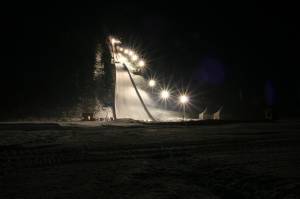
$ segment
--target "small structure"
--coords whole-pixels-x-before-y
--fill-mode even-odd
[[[85,121],[95,121],[96,120],[94,116],[94,113],[91,113],[85,112],[83,113],[82,114],[82,120]]]
[[[209,119],[209,115],[207,111],[207,107],[200,113],[199,114],[199,119],[201,120],[205,120]]]
[[[221,118],[221,114],[223,107],[222,105],[216,112],[210,112],[207,107],[200,113],[199,114],[199,120],[220,120]]]
[[[221,119],[221,115],[220,117],[223,106],[221,106],[217,112],[213,113],[213,118],[211,119],[216,120],[220,120]]]

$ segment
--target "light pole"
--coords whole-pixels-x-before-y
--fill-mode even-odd
[[[165,89],[161,91],[160,96],[164,102],[164,108],[167,109],[167,101],[170,96],[170,92],[166,89]]]
[[[153,88],[155,87],[156,83],[157,82],[153,79],[150,79],[148,83],[148,84],[151,89],[152,94],[153,92]]]
[[[183,122],[185,119],[185,106],[187,102],[188,104],[189,99],[187,95],[183,94],[184,95],[180,95],[179,100],[180,104],[181,103],[183,107]]]

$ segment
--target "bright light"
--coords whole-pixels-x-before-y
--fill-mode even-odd
[[[122,42],[114,38],[112,38],[111,41],[112,44],[120,44]]]
[[[138,63],[139,68],[140,67],[144,67],[145,66],[145,62],[142,60],[141,59]]]
[[[128,54],[129,50],[127,49],[125,49],[124,52],[126,54]]]
[[[120,46],[119,51],[121,51],[122,53],[123,49],[122,46],[121,48]]]
[[[156,84],[155,80],[151,79],[151,81],[150,79],[148,84],[150,87],[154,87]]]
[[[138,56],[134,54],[131,56],[132,61],[134,61],[138,60]]]
[[[161,98],[165,100],[168,98],[169,98],[170,94],[169,91],[165,90],[162,90],[160,96],[161,94]]]
[[[189,100],[188,96],[184,95],[181,95],[179,98],[180,103],[182,104],[186,104]]]
[[[130,50],[129,50],[128,54],[131,56],[135,55],[134,54],[134,52]]]

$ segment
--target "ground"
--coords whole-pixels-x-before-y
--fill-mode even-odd
[[[0,123],[0,198],[93,198],[171,198],[231,198],[253,198],[284,199],[300,198],[300,122],[293,122],[281,121],[269,123],[202,123],[148,124],[126,121],[100,124],[90,123]]]

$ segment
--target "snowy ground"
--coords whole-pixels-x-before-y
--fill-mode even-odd
[[[121,64],[116,64],[116,81],[115,98],[115,102],[116,112],[117,118],[130,118],[138,120],[150,120],[150,119],[143,107],[133,86],[127,71],[124,68]]]
[[[117,121],[117,122],[97,124],[83,123],[0,123],[0,198],[144,198],[265,198],[272,199],[283,198],[300,198],[300,122],[254,123],[235,123],[207,125],[194,123],[190,124],[145,124],[133,121]]]

